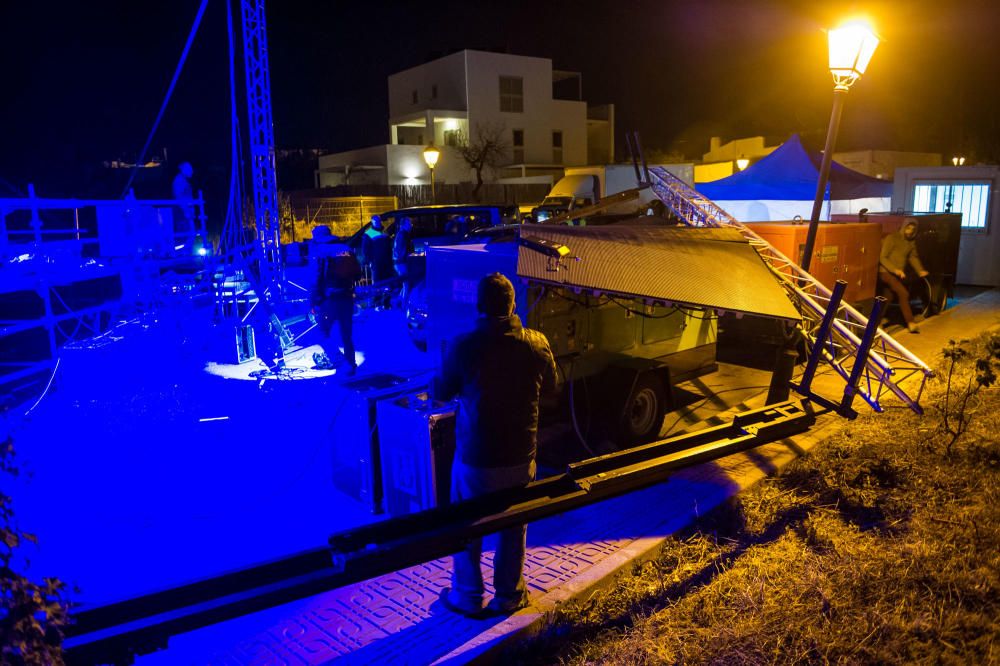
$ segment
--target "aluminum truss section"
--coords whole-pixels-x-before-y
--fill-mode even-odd
[[[738,229],[776,275],[803,317],[800,326],[810,352],[818,346],[824,358],[843,379],[850,383],[852,376],[858,378],[857,392],[877,413],[882,411],[881,399],[888,393],[892,393],[917,413],[924,413],[919,402],[927,381],[934,374],[927,365],[881,328],[875,331],[869,354],[863,354],[865,332],[868,326],[868,319],[851,305],[844,303],[833,303],[835,313],[826,335],[818,336],[823,318],[833,299],[831,290],[721,208],[662,167],[652,167],[650,171],[653,190],[668,208],[687,225],[705,227],[730,227]],[[901,384],[915,379],[915,389],[904,389]],[[849,383],[848,390],[856,390]]]
[[[272,113],[264,0],[241,0],[241,8],[246,84],[246,94],[249,129],[250,157],[254,217],[257,241],[261,252],[261,277],[267,284],[275,284],[280,278],[280,220],[276,178],[275,147]]]
[[[78,612],[66,632],[65,646],[72,664],[129,664],[135,655],[167,647],[168,637],[403,569],[460,551],[468,539],[492,533],[509,526],[541,519],[667,481],[675,471],[805,432],[816,420],[809,407],[795,400],[737,414],[732,422],[569,465],[565,473],[516,488],[396,518],[333,535],[326,546],[265,564],[160,592]]]

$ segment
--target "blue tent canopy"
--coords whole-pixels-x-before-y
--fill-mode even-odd
[[[715,201],[748,200],[813,200],[815,196],[821,156],[819,152],[808,151],[803,145],[798,134],[793,134],[789,139],[767,156],[743,171],[723,179],[696,185],[696,189],[703,195]],[[882,197],[892,197],[892,182],[869,177],[833,161],[826,198],[836,200]]]

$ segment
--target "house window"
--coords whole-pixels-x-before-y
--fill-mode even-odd
[[[990,183],[986,182],[973,183],[967,182],[951,183],[918,184],[914,186],[913,199],[913,211],[918,212],[950,212],[962,214],[962,229],[985,231],[987,227],[987,217],[990,192]]]
[[[563,164],[563,135],[561,130],[554,130],[552,133],[552,146],[553,164]]]
[[[446,146],[456,147],[460,144],[461,130],[455,129],[453,130],[444,130],[443,134],[444,144]]]
[[[524,129],[512,129],[513,164],[522,164],[525,162],[524,141]]]
[[[418,90],[414,89],[411,94],[411,98],[412,104],[417,104],[418,102]]]
[[[431,89],[431,98],[433,99],[437,99],[438,95],[438,88],[436,84],[432,84]]]
[[[515,112],[519,113],[523,112],[523,79],[520,77],[513,77],[499,76],[500,100],[500,111],[505,112]]]

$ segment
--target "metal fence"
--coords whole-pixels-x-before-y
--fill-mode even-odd
[[[365,223],[372,215],[399,208],[399,202],[395,196],[315,197],[297,197],[292,195],[290,199],[293,222],[290,229],[284,229],[282,242],[290,242],[306,240],[311,237],[312,229],[318,225],[327,225],[335,236],[345,237],[351,235]]]
[[[344,237],[351,235],[368,221],[371,215],[400,208],[435,204],[458,204],[481,203],[519,205],[539,203],[551,188],[546,184],[510,184],[484,183],[477,194],[473,183],[456,184],[437,184],[433,190],[430,185],[348,185],[318,190],[296,191],[287,194],[291,220],[284,225],[282,241],[287,242],[307,240],[316,225],[328,225],[334,235]]]

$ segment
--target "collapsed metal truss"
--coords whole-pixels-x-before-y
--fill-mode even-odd
[[[850,383],[853,377],[857,380],[857,392],[875,411],[882,412],[881,400],[888,393],[892,393],[917,413],[923,413],[919,401],[928,379],[934,374],[926,364],[879,327],[873,331],[870,350],[865,353],[868,318],[850,305],[833,299],[833,292],[742,223],[661,166],[650,168],[653,190],[668,208],[688,225],[707,227],[731,227],[739,230],[775,274],[802,316],[800,327],[810,352],[818,348],[824,359],[849,385],[849,390],[855,390]],[[825,313],[832,307],[835,314],[822,336],[821,327]],[[916,390],[903,389],[902,384],[912,378],[917,381]]]
[[[135,655],[166,647],[168,637],[348,585],[458,552],[468,539],[492,533],[509,526],[534,521],[664,482],[675,471],[805,432],[816,420],[808,406],[793,400],[738,414],[728,423],[569,465],[565,473],[534,482],[523,488],[511,489],[350,530],[330,537],[328,548],[318,548],[283,559],[168,590],[74,613],[74,623],[67,628],[64,645],[73,664],[130,663]]]

